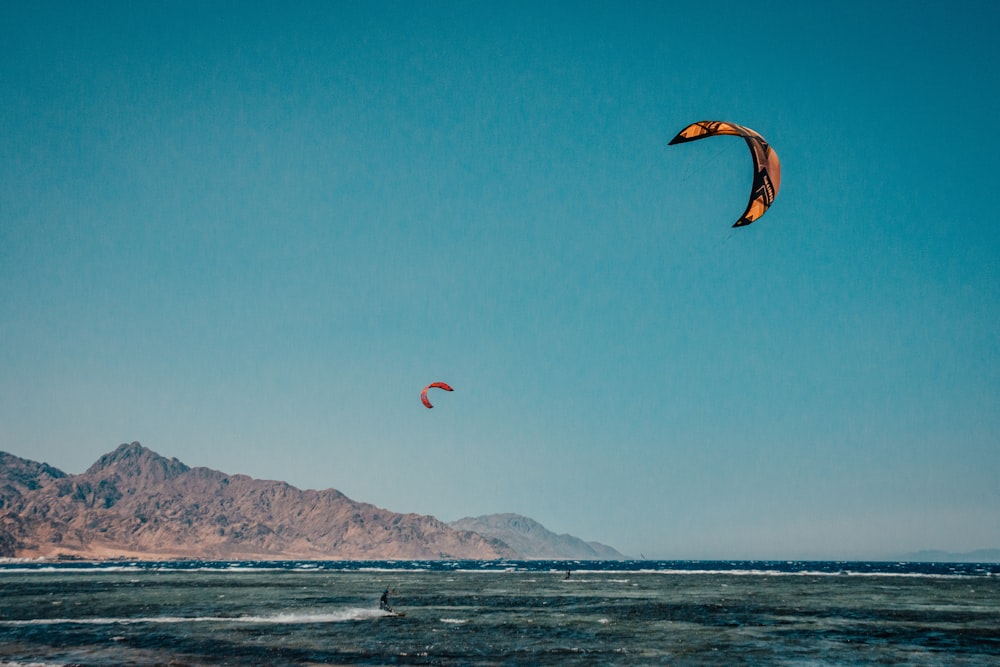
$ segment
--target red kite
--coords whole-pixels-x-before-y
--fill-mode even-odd
[[[433,408],[433,407],[428,398],[428,390],[432,388],[439,388],[449,392],[453,391],[452,387],[443,382],[433,382],[424,388],[421,392],[420,397],[422,402],[426,408]]]

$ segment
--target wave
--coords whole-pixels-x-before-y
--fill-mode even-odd
[[[703,570],[687,569],[643,569],[634,571],[638,574],[667,575],[698,575],[705,576],[710,575],[788,577],[839,577],[843,576],[862,577],[883,577],[945,579],[961,579],[976,575],[972,573],[935,573],[913,572],[859,571],[846,570],[842,571],[808,570],[785,571],[762,569],[707,569]],[[978,576],[993,576],[993,573],[985,572]],[[605,572],[596,571],[589,574],[600,574]],[[588,573],[586,570],[579,573]]]
[[[10,573],[56,573],[60,574],[106,572],[202,572],[248,574],[272,572],[322,573],[335,572],[388,573],[423,572],[439,572],[507,575],[512,574],[560,574],[570,571],[574,574],[691,574],[826,576],[830,575],[907,576],[1000,576],[1000,564],[984,563],[931,563],[852,561],[644,561],[637,560],[607,561],[536,560],[446,561],[216,561],[193,560],[189,561],[139,561],[117,562],[0,562],[0,576]]]
[[[317,613],[281,613],[270,615],[216,616],[185,617],[181,616],[117,617],[31,619],[19,620],[0,620],[0,627],[64,625],[118,625],[208,623],[292,625],[335,623],[377,619],[388,615],[385,611],[364,607],[351,607],[329,612]]]

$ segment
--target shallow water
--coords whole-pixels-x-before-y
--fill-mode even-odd
[[[653,564],[650,568],[620,563],[290,564],[167,564],[0,568],[0,664],[116,665],[120,664],[567,665],[863,665],[1000,665],[1000,580],[993,566],[908,572],[895,565],[850,564],[816,568],[780,565]],[[400,618],[378,611],[378,595],[387,586]]]

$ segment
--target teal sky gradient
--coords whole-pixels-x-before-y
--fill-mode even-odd
[[[912,550],[1000,548],[1000,235],[995,213],[1000,77],[995,2],[715,3],[713,7],[659,2],[4,3],[0,12],[0,449],[78,473],[121,442],[136,441],[185,463],[341,492],[395,511],[432,514],[444,520],[508,510],[637,556],[673,558],[889,558]],[[782,157],[781,191],[771,211],[748,228],[730,228],[745,207],[751,180],[750,156],[742,139],[726,137],[667,147],[680,128],[702,119],[730,120],[759,130]],[[438,379],[455,387],[425,410],[418,391]]]

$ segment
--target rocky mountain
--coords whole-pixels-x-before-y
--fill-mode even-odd
[[[261,480],[186,465],[175,458],[167,459],[135,442],[122,445],[99,459],[84,474],[70,475],[50,466],[0,452],[0,557],[275,559],[366,559],[511,558],[519,555],[501,541],[451,527],[433,517],[414,514],[399,514],[352,500],[336,490],[300,490],[284,482]]]
[[[609,546],[594,542],[586,542],[576,537],[566,534],[556,534],[530,518],[520,515],[507,513],[464,518],[448,524],[454,529],[464,531],[472,531],[484,536],[498,540],[508,545],[526,559],[622,560],[626,557]]]

